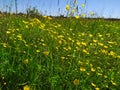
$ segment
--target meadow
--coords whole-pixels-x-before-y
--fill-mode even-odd
[[[120,30],[120,21],[110,21],[102,19],[92,19],[74,18],[76,17],[70,18],[59,18],[61,17],[56,18],[47,16],[43,16],[38,18],[33,18],[31,17],[27,18],[24,16],[10,16],[8,17],[4,16],[0,18],[0,90],[119,90],[120,88]]]

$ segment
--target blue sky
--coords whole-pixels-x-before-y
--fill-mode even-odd
[[[56,15],[65,14],[66,10],[65,12],[65,8],[66,4],[69,4],[69,1],[73,1],[71,0],[59,0],[59,7],[58,4],[58,0],[18,0],[18,11],[21,12],[25,12],[26,10],[26,8],[31,7],[29,6],[33,7],[35,6],[38,10],[44,14],[51,15]],[[92,11],[96,14],[96,16],[116,18],[120,18],[120,7],[119,9],[120,5],[119,7],[120,0],[86,0],[87,2],[85,8],[83,10],[88,13]],[[9,9],[6,7],[11,5],[12,7],[12,12],[15,12],[15,9],[14,0],[0,0],[0,10],[5,11]],[[80,7],[82,3],[86,2],[83,0],[78,0],[79,6]],[[60,12],[58,14],[58,8],[60,8]],[[10,3],[11,2],[13,3]]]

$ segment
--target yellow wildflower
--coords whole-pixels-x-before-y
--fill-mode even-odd
[[[80,80],[76,79],[73,81],[74,85],[78,85],[79,83],[79,81]]]
[[[105,45],[104,48],[108,48],[109,47]]]
[[[104,78],[108,78],[108,76],[104,75]]]
[[[26,64],[28,64],[29,60],[27,59],[25,59],[24,62]]]
[[[120,55],[119,55],[116,57],[120,59]]]
[[[79,46],[81,44],[78,40],[76,44]]]
[[[81,14],[81,17],[85,17],[85,14]]]
[[[3,84],[6,85],[8,83],[4,82]]]
[[[74,9],[70,12],[74,13],[76,11]]]
[[[93,37],[93,35],[91,34],[89,34],[89,37]]]
[[[23,88],[23,90],[30,90],[30,87],[27,85],[26,84]]]
[[[80,5],[82,6],[83,9],[85,6],[85,4]]]
[[[50,17],[47,18],[50,20],[52,20],[52,18]]]
[[[94,39],[93,42],[96,43],[98,41]]]
[[[95,87],[97,86],[93,83],[90,84],[94,87]]]
[[[44,51],[43,54],[48,55],[49,55],[49,51]]]
[[[94,72],[95,72],[95,70],[92,66],[91,71]]]
[[[7,35],[8,34],[12,33],[10,31],[6,31]]]
[[[87,73],[88,77],[90,74],[91,73]]]
[[[107,54],[107,51],[103,49],[103,50],[100,51],[104,54]]]
[[[95,90],[100,90],[100,88],[96,87]]]
[[[79,16],[77,15],[74,17],[77,19],[79,19]]]
[[[47,18],[47,16],[43,16],[43,18]]]
[[[109,51],[111,52],[107,55],[115,56],[116,53],[112,51]]]
[[[94,12],[90,12],[90,15],[93,16],[94,14]]]
[[[83,72],[87,70],[84,68],[84,67],[80,67],[80,71],[82,71]]]
[[[39,51],[41,50],[36,50],[37,53],[41,52]]]
[[[70,10],[70,6],[68,5],[66,5],[66,9],[67,11]]]
[[[87,50],[83,49],[83,52],[87,54],[89,54],[89,52]]]
[[[84,42],[82,42],[80,43],[84,46],[86,46],[88,45]]]
[[[105,44],[98,42],[98,45],[103,46]]]
[[[3,47],[5,47],[6,49],[7,45],[6,43],[5,43],[3,43]]]
[[[116,87],[117,84],[111,80],[112,85],[115,85]]]

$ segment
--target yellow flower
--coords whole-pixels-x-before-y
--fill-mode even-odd
[[[105,44],[98,42],[98,45],[103,46]]]
[[[73,81],[74,85],[78,85],[79,83],[79,81],[80,80],[76,79]]]
[[[43,54],[48,55],[49,55],[49,51],[44,51]]]
[[[76,45],[77,43],[78,47],[81,43],[82,42],[77,41]]]
[[[97,73],[97,75],[102,76],[102,73]]]
[[[93,83],[90,84],[94,87],[95,87],[97,86]]]
[[[84,17],[85,15],[86,14],[81,14],[81,17]]]
[[[10,31],[6,31],[7,35],[8,34],[12,33]]]
[[[24,26],[28,29],[29,28],[28,25]]]
[[[50,17],[47,18],[50,20],[52,20],[52,18]]]
[[[112,85],[115,85],[116,87],[117,84],[111,80]]]
[[[66,5],[66,9],[67,11],[70,10],[70,6],[68,5]]]
[[[76,11],[74,9],[70,12],[74,13]]]
[[[116,57],[120,59],[120,55],[119,55]]]
[[[80,5],[82,6],[83,9],[85,6],[85,4]]]
[[[77,15],[74,17],[77,19],[79,19],[79,16]]]
[[[92,66],[91,71],[94,72],[95,72],[95,70]]]
[[[87,50],[83,49],[83,52],[87,54],[89,54],[89,52]]]
[[[108,78],[108,76],[104,75],[104,78]]]
[[[3,84],[6,85],[8,83],[4,82]]]
[[[25,59],[24,62],[26,64],[28,64],[29,60],[27,59]]]
[[[30,87],[27,85],[26,84],[23,88],[23,90],[30,90]]]
[[[18,36],[17,34],[17,38],[20,40],[22,40],[22,35],[20,33]]]
[[[96,87],[95,90],[100,90],[100,88]]]
[[[36,50],[37,53],[41,52],[39,51],[41,50]]]
[[[90,74],[91,73],[87,73],[88,77]]]
[[[66,58],[65,57],[61,57],[62,60]]]
[[[93,16],[94,14],[94,12],[90,12],[90,15]]]
[[[106,85],[106,88],[108,88],[108,85]]]
[[[108,48],[109,47],[105,45],[104,48]]]
[[[93,35],[91,34],[89,34],[89,37],[93,37]]]
[[[84,46],[86,46],[88,45],[84,42],[82,42],[80,43]]]
[[[98,41],[94,39],[93,42],[96,43]]]
[[[5,43],[3,43],[3,47],[5,47],[6,49],[7,45],[6,43]]]
[[[57,42],[60,44],[62,44],[62,41],[60,40]]]
[[[107,54],[107,51],[103,49],[103,50],[100,51],[104,54]]]
[[[109,51],[111,52],[107,55],[115,56],[116,53],[112,51]]]
[[[83,72],[87,70],[84,68],[84,67],[80,67],[80,71],[82,71]]]
[[[47,18],[47,16],[43,16],[43,18]]]

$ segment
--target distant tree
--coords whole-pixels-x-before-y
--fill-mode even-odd
[[[31,7],[27,8],[26,12],[27,10],[27,16],[39,16],[40,14],[37,8],[36,7],[30,8]]]

